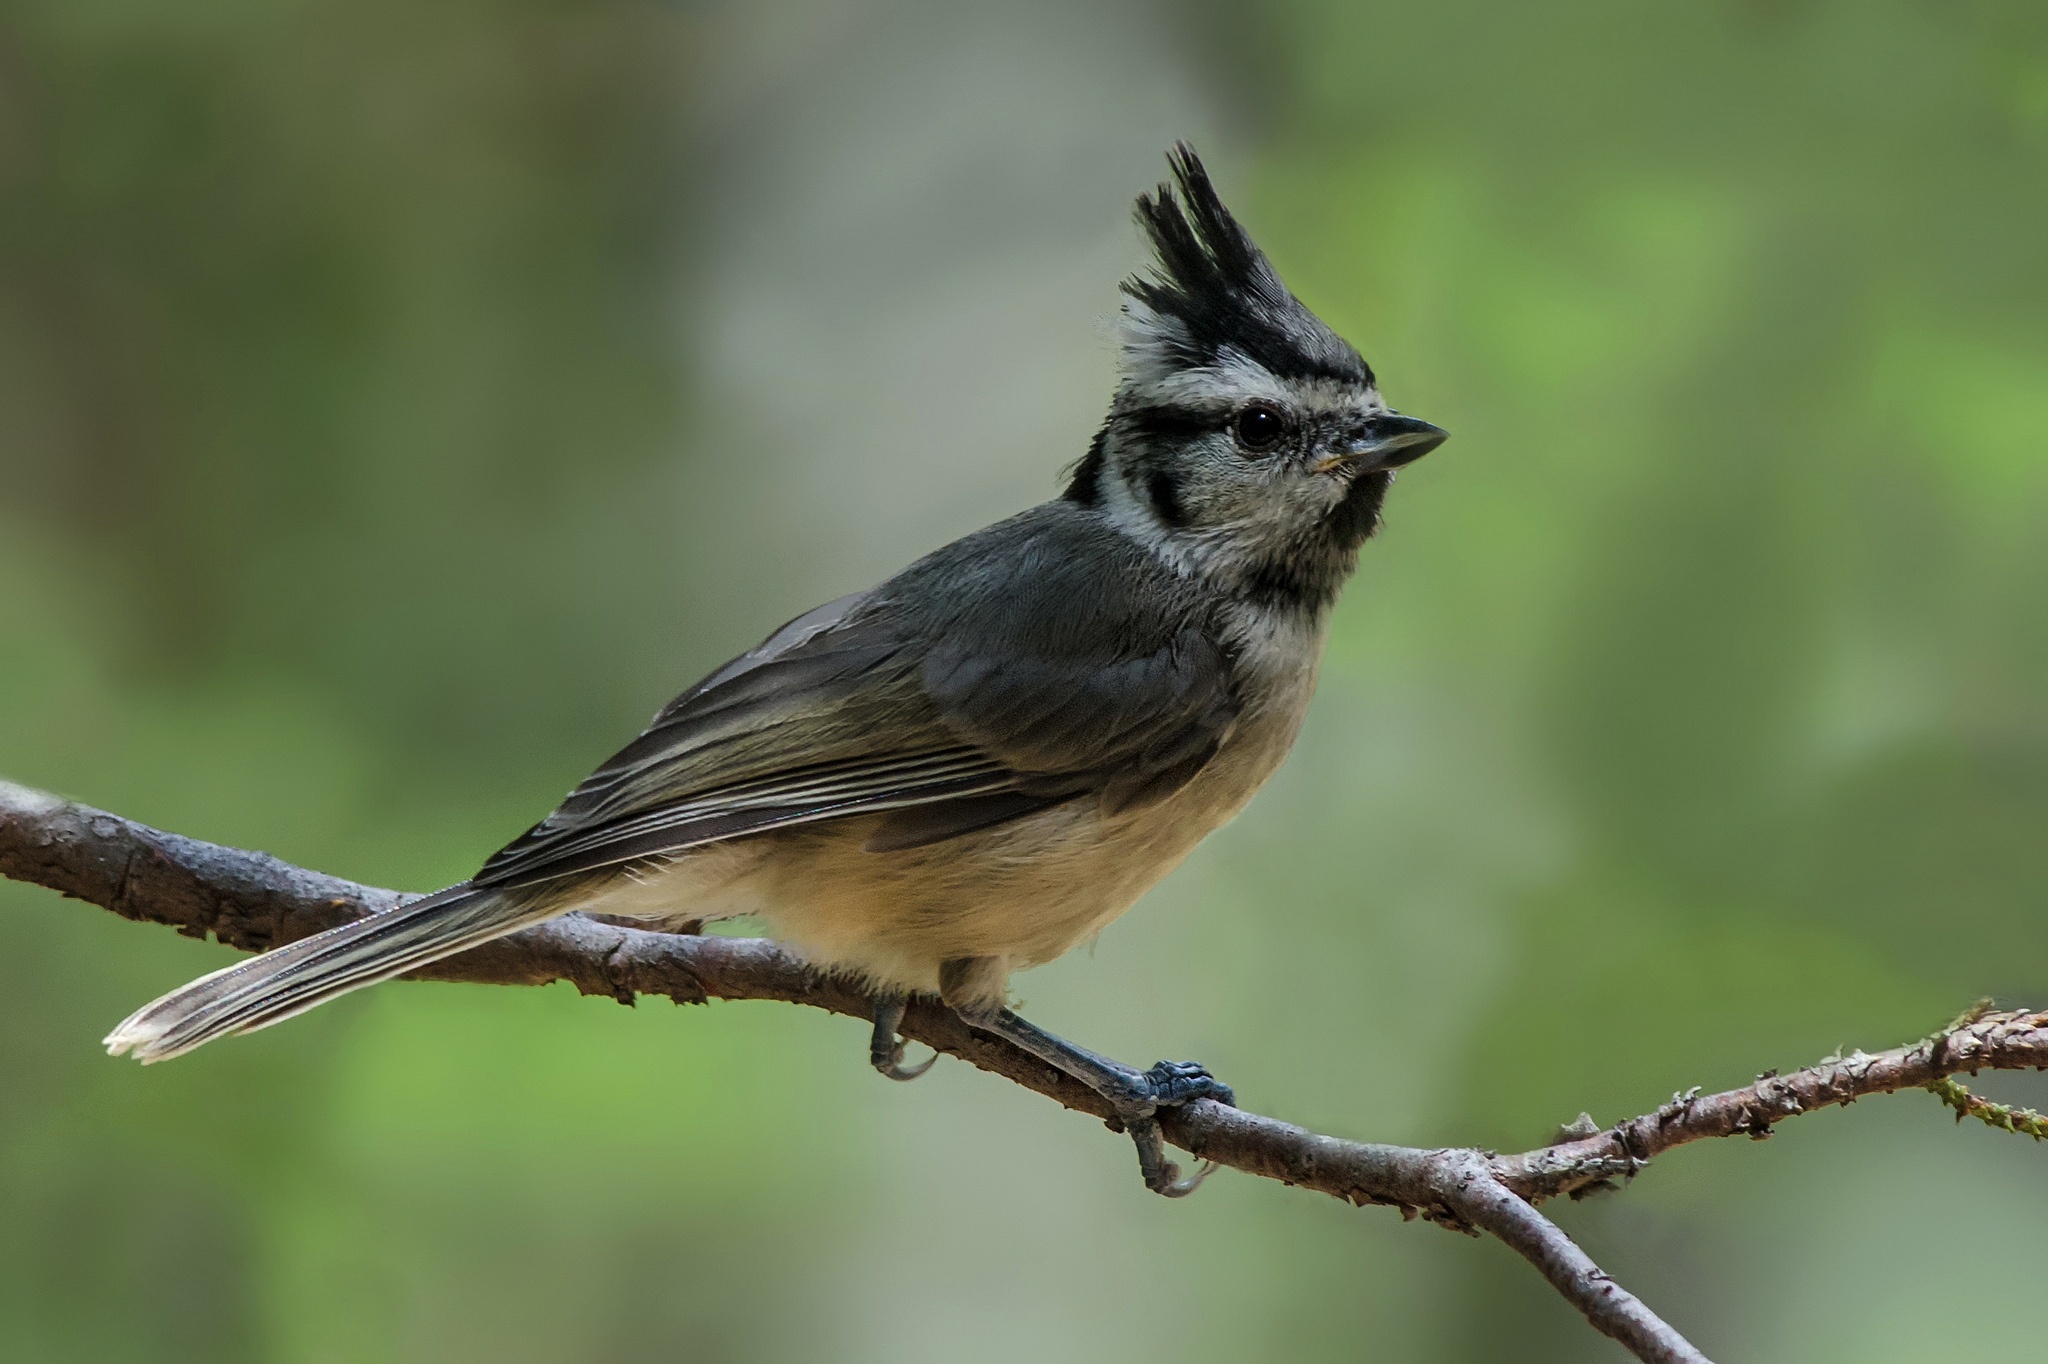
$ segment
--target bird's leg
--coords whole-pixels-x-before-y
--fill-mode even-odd
[[[955,995],[946,1001],[969,1025],[1001,1037],[1085,1084],[1103,1096],[1135,1143],[1145,1187],[1170,1198],[1191,1194],[1215,1167],[1207,1161],[1184,1180],[1177,1165],[1167,1159],[1156,1110],[1206,1097],[1234,1107],[1234,1091],[1197,1063],[1162,1061],[1143,1073],[1069,1042],[1034,1025],[1007,1008],[959,998],[959,991],[947,990],[967,973],[949,961],[942,975],[942,993]]]
[[[906,1011],[906,1000],[902,994],[877,995],[874,1003],[873,1026],[870,1048],[870,1060],[873,1067],[886,1077],[901,1081],[914,1080],[928,1071],[938,1058],[937,1052],[915,1067],[903,1067],[904,1043],[896,1034]]]
[[[1142,1178],[1149,1189],[1172,1198],[1192,1193],[1215,1167],[1206,1161],[1184,1180],[1177,1165],[1166,1158],[1156,1110],[1207,1097],[1234,1106],[1232,1089],[1195,1062],[1160,1062],[1147,1071],[1138,1071],[1080,1047],[1034,1025],[1005,1007],[979,1016],[962,1015],[972,1026],[994,1033],[1088,1085],[1107,1100],[1136,1145]]]

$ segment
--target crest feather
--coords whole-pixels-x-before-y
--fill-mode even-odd
[[[1223,203],[1196,152],[1183,140],[1167,156],[1175,179],[1138,198],[1135,214],[1158,256],[1155,272],[1125,280],[1126,313],[1138,334],[1131,339],[1174,368],[1212,366],[1225,349],[1241,352],[1278,376],[1323,377],[1371,385],[1374,376],[1355,350],[1318,319],[1285,287],[1274,268]]]

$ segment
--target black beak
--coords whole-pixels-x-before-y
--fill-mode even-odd
[[[1350,465],[1367,472],[1397,469],[1411,463],[1432,451],[1449,438],[1446,431],[1423,420],[1390,411],[1372,416],[1362,430],[1338,443],[1328,466]]]

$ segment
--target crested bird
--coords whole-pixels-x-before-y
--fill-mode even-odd
[[[1444,442],[1442,429],[1389,408],[1360,353],[1300,303],[1220,198],[1203,164],[1184,142],[1168,153],[1172,179],[1136,201],[1154,263],[1122,284],[1119,379],[1105,420],[1058,497],[938,549],[881,584],[806,612],[680,695],[548,814],[456,885],[200,978],[134,1013],[105,1042],[148,1063],[279,1022],[334,998],[555,916],[578,911],[662,928],[750,914],[809,961],[861,981],[874,1000],[871,1063],[891,1078],[914,1079],[897,1032],[909,995],[935,995],[971,1026],[1000,1036],[1096,1089],[1134,1139],[1146,1186],[1176,1196],[1200,1183],[1165,1159],[1157,1111],[1202,1097],[1231,1102],[1231,1089],[1194,1062],[1127,1067],[1045,1032],[1007,1007],[1011,972],[1054,959],[1102,930],[1251,798],[1287,755],[1311,698],[1332,606],[1374,530],[1396,471]]]

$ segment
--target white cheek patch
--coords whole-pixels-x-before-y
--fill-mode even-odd
[[[1103,512],[1115,527],[1155,554],[1181,576],[1191,576],[1196,566],[1190,546],[1159,522],[1149,501],[1130,488],[1121,469],[1110,468],[1101,482]]]

